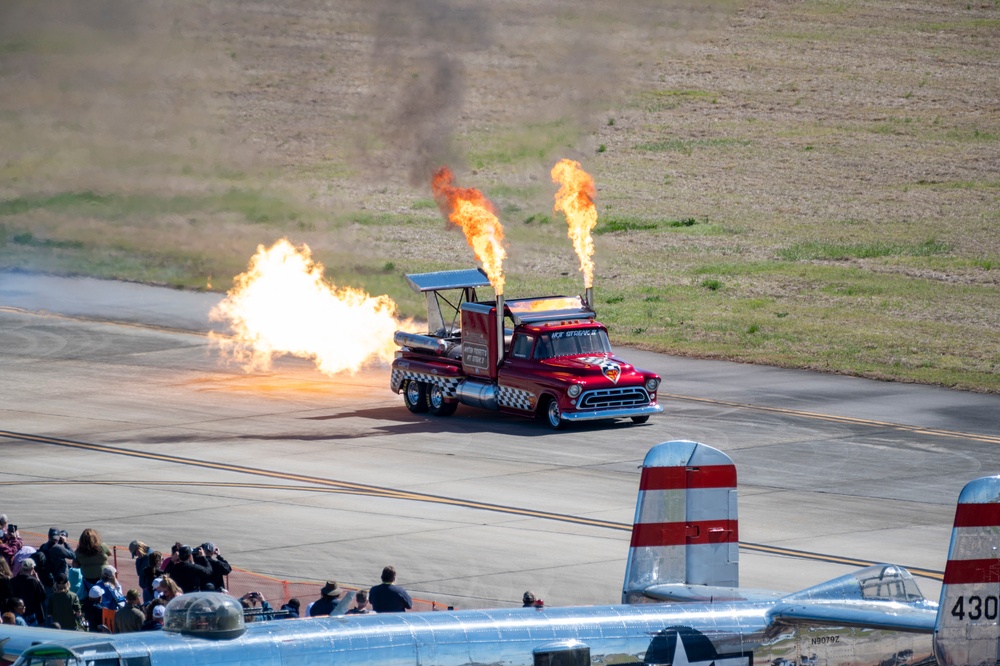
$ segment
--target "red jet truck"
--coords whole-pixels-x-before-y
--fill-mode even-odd
[[[551,428],[560,429],[570,422],[629,418],[635,423],[645,423],[649,416],[663,411],[657,403],[658,374],[638,369],[613,353],[605,326],[595,320],[595,313],[585,298],[563,296],[511,299],[477,300],[476,290],[490,285],[482,270],[470,269],[406,275],[410,287],[426,295],[429,327],[427,335],[397,331],[394,340],[400,347],[392,364],[391,389],[402,396],[409,411],[449,417],[460,404],[545,420]]]

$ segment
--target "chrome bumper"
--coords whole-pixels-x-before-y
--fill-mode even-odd
[[[640,407],[635,407],[601,410],[591,410],[562,413],[560,415],[561,420],[570,421],[585,421],[620,418],[627,418],[661,413],[663,409],[659,404]]]

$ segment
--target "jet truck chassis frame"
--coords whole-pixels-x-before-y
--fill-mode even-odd
[[[542,419],[557,430],[569,422],[627,418],[642,424],[653,414],[663,411],[655,396],[661,377],[633,366],[612,353],[605,326],[596,321],[589,290],[586,297],[553,296],[505,300],[501,294],[493,301],[477,301],[476,289],[490,284],[482,270],[475,269],[406,275],[411,288],[427,296],[428,334],[397,331],[394,340],[401,348],[392,364],[391,389],[402,396],[409,411],[449,417],[460,404]]]

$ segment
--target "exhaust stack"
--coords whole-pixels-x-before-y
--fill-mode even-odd
[[[594,300],[593,287],[589,286],[585,288],[585,292],[584,297],[585,305],[596,312],[594,304]]]
[[[496,319],[497,329],[496,333],[497,339],[497,363],[498,367],[503,362],[505,355],[504,307],[505,303],[504,297],[502,293],[497,293],[496,298]]]

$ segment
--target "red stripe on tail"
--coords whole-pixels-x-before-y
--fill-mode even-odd
[[[736,469],[734,465],[709,465],[694,467],[649,467],[643,469],[640,482],[640,490],[674,490],[690,488],[735,488],[737,484]]]
[[[996,503],[991,503],[987,504],[961,504],[957,505],[954,527],[975,527],[1000,526],[1000,504]]]
[[[738,521],[732,520],[710,520],[712,521],[679,522],[634,524],[630,547],[647,547],[730,543],[738,541]]]
[[[944,585],[961,584],[992,583],[1000,583],[1000,559],[977,559],[975,560],[951,560],[947,562],[943,581]]]

